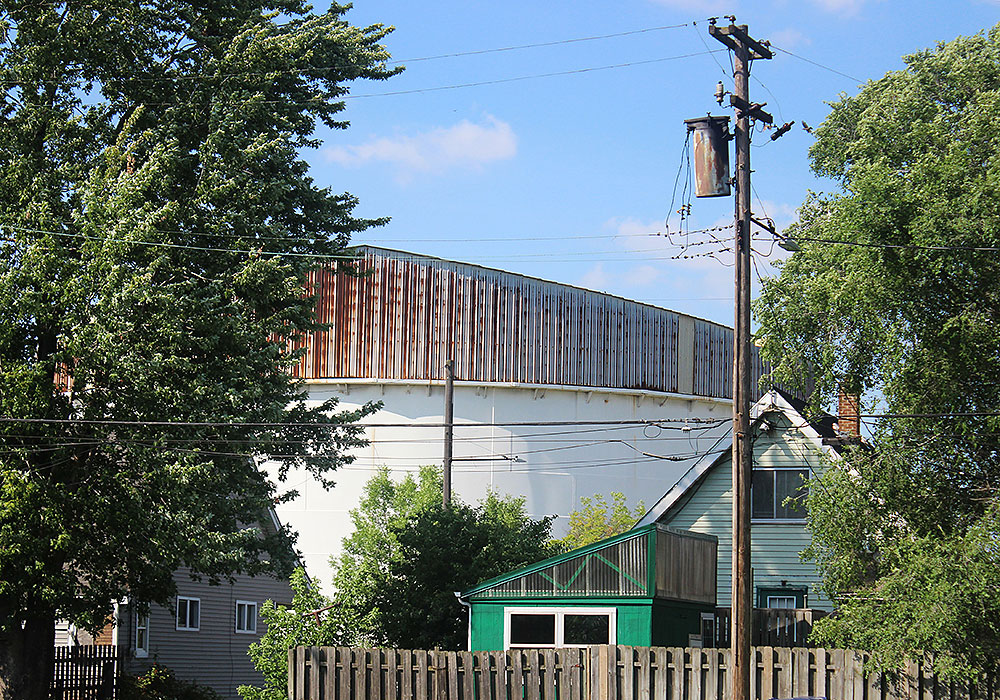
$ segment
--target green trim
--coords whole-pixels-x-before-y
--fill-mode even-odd
[[[641,589],[645,588],[644,587],[642,582],[632,577],[617,566],[600,555],[600,554],[595,553],[585,558],[585,562],[595,558],[599,560],[633,583]],[[649,594],[648,589],[645,589],[645,595]],[[647,544],[647,558],[649,548]]]
[[[635,538],[661,527],[655,522],[640,528],[634,529],[562,554],[551,557],[482,582],[462,593],[461,598],[466,598],[492,586],[531,574],[593,552],[608,546],[627,540]]]
[[[587,562],[589,561],[589,557],[585,557],[580,566],[565,585],[560,584],[553,578],[543,572],[538,572],[540,576],[552,583],[554,585],[562,590],[568,590],[579,575],[586,567]]]

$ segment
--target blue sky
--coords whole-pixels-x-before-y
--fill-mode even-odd
[[[755,213],[772,217],[781,228],[792,221],[808,190],[829,189],[809,171],[807,151],[812,139],[800,124],[819,125],[840,93],[854,94],[861,83],[903,67],[902,56],[1000,22],[1000,1],[904,2],[896,0],[776,0],[721,2],[710,0],[524,1],[358,0],[346,17],[354,24],[384,23],[396,27],[386,45],[407,70],[388,81],[354,83],[345,116],[353,123],[347,131],[322,132],[323,148],[308,154],[317,183],[358,196],[360,216],[391,216],[391,224],[356,237],[355,241],[470,262],[613,293],[724,323],[732,324],[732,269],[726,255],[668,259],[718,249],[706,233],[689,235],[686,250],[662,235],[682,159],[686,118],[730,112],[716,105],[712,95],[719,80],[732,87],[729,57],[707,33],[707,17],[734,13],[753,35],[793,54],[777,51],[774,60],[753,63],[751,99],[765,103],[778,124],[796,120],[794,128],[777,142],[757,133],[752,151]],[[732,218],[733,199],[692,199],[690,229],[729,224]],[[769,263],[784,252],[761,240],[756,258],[760,274],[774,273]],[[423,60],[415,59],[550,42],[556,45]],[[673,231],[681,225],[675,213],[669,220]],[[615,34],[623,36],[565,42]]]

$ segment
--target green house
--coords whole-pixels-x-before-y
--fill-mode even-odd
[[[716,602],[717,537],[684,531],[653,523],[488,580],[458,595],[470,608],[469,644],[472,651],[530,647],[566,647],[604,644],[688,646],[691,636],[700,634],[702,614],[713,614]]]

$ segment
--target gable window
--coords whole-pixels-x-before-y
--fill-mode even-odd
[[[200,629],[200,599],[190,597],[178,596],[176,603],[176,630],[197,631]]]
[[[505,608],[505,648],[580,647],[597,644],[616,644],[616,610],[612,608],[518,608]]]
[[[770,520],[801,521],[805,520],[805,498],[808,492],[804,485],[808,478],[808,469],[801,468],[755,468],[752,473],[751,494],[751,517],[756,520]],[[786,504],[787,499],[792,500]]]
[[[757,607],[773,609],[793,609],[806,607],[808,588],[803,586],[757,587]]]
[[[134,653],[137,658],[143,658],[148,657],[149,649],[149,615],[140,615],[136,612],[135,619],[135,642]]]
[[[257,628],[257,606],[256,602],[245,601],[237,600],[235,608],[235,631],[238,633],[255,633]]]

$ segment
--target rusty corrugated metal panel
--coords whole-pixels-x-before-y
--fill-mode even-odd
[[[594,292],[480,267],[378,249],[367,249],[354,275],[331,269],[317,270],[310,279],[310,288],[317,296],[317,315],[330,329],[309,335],[296,374],[304,378],[345,378],[444,379],[444,360],[453,355],[457,379],[484,382],[510,382],[677,391],[678,313]],[[696,393],[717,397],[726,380],[698,384],[699,364],[696,359]],[[706,360],[711,368],[719,363],[717,341]]]

